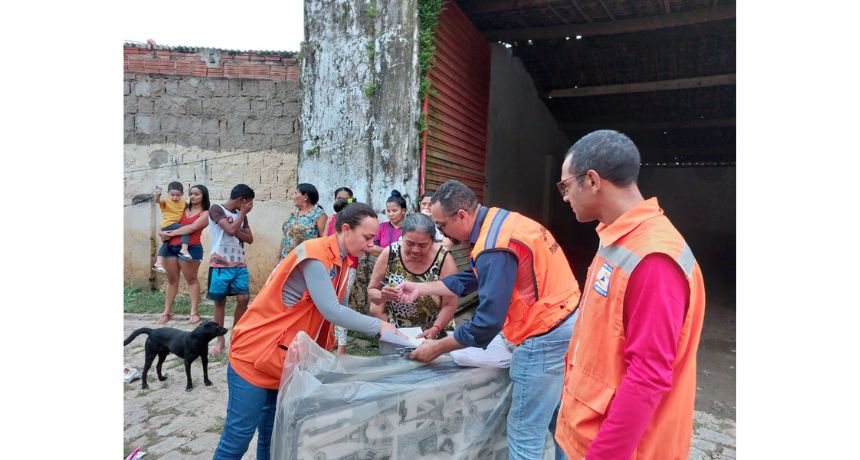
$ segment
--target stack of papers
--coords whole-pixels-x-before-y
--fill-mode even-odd
[[[489,367],[506,368],[510,367],[512,355],[500,335],[497,335],[488,346],[486,350],[476,347],[470,347],[449,352],[457,365],[464,367]]]
[[[404,339],[401,337],[389,332],[388,330],[383,330],[379,340],[390,343],[397,346],[410,347],[417,348],[425,339],[415,337],[423,331],[421,327],[413,327],[411,328],[398,328],[398,331],[402,333],[408,337],[408,339]]]

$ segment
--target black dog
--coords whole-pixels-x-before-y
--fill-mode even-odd
[[[156,356],[158,356],[156,367],[158,379],[162,382],[168,378],[162,375],[162,365],[169,352],[184,359],[185,370],[187,379],[186,391],[192,391],[192,385],[190,369],[193,361],[200,356],[202,362],[205,386],[211,386],[212,382],[208,379],[208,361],[207,350],[208,344],[214,337],[226,335],[227,329],[208,319],[190,332],[172,328],[140,328],[134,331],[124,342],[124,346],[128,344],[141,334],[149,334],[145,344],[145,364],[142,373],[142,389],[148,389],[147,374]]]

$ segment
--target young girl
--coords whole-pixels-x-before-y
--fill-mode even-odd
[[[405,200],[398,190],[394,189],[386,202],[386,213],[389,221],[379,225],[379,229],[374,239],[374,248],[368,251],[372,255],[377,256],[391,243],[397,241],[401,235],[400,227],[406,215],[407,205]]]

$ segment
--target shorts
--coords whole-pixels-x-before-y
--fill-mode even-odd
[[[181,249],[181,245],[175,245],[171,246],[165,241],[160,248],[157,255],[163,257],[177,257]],[[193,261],[202,262],[203,254],[203,248],[202,244],[196,244],[194,245],[189,245],[188,249]],[[180,263],[184,260],[180,259]]]
[[[244,295],[248,295],[249,291],[249,273],[247,267],[210,267],[209,271],[207,299],[217,301],[224,300],[227,296]]]

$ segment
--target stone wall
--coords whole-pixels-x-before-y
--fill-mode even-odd
[[[158,288],[163,280],[150,271],[157,242],[154,233],[160,223],[160,213],[148,202],[131,206],[132,197],[149,194],[156,185],[165,190],[169,181],[180,181],[187,188],[199,183],[208,187],[213,204],[226,201],[234,184],[244,183],[256,190],[255,206],[249,218],[256,242],[247,248],[253,293],[259,289],[273,267],[281,236],[280,226],[293,208],[292,195],[297,183],[297,153],[301,147],[299,114],[301,107],[298,61],[292,53],[243,53],[223,50],[150,47],[143,48],[126,45],[124,61],[124,126],[125,262],[125,283]],[[208,262],[209,232],[204,230],[205,266]],[[201,281],[205,280],[205,270],[201,269]]]

